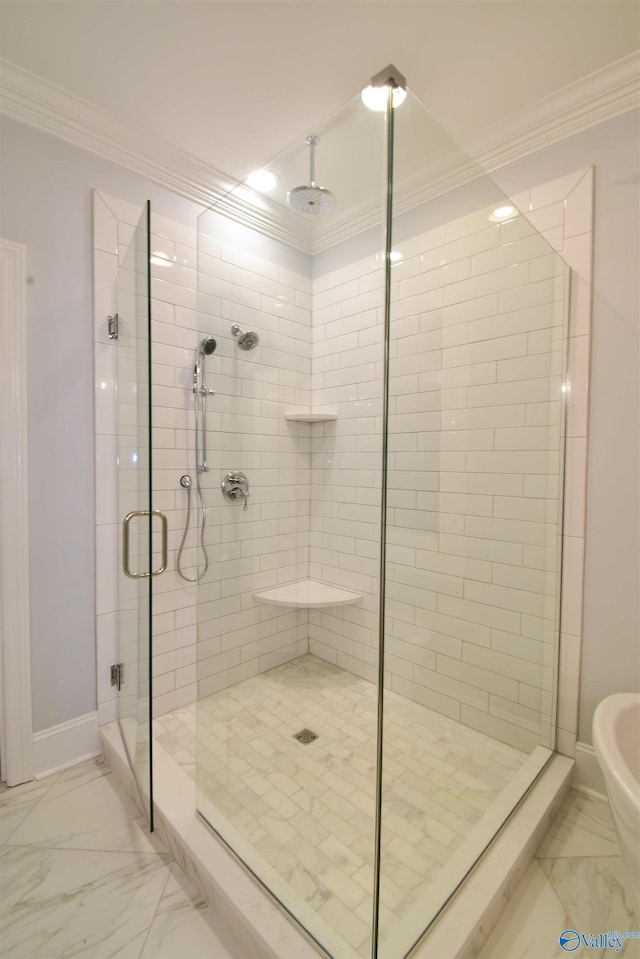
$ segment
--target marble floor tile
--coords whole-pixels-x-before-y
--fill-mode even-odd
[[[244,959],[238,945],[224,931],[219,920],[209,905],[201,898],[195,885],[187,879],[177,865],[173,864],[172,871],[152,922],[139,959],[176,959],[180,957],[191,959]]]
[[[558,936],[566,929],[575,930],[579,935],[596,936],[610,932],[631,932],[639,930],[637,920],[633,915],[625,888],[623,867],[608,804],[571,789],[557,817],[538,850],[537,856],[509,902],[498,924],[485,944],[477,959],[557,959],[568,954],[559,945]],[[602,949],[579,946],[579,954],[599,959],[620,955],[626,959],[640,959],[640,939],[627,939],[619,952],[611,948]]]
[[[10,841],[0,848],[0,952],[3,959],[164,959],[244,959],[242,949],[228,936],[222,923],[154,837],[145,836],[146,827],[129,800],[115,785],[107,767],[94,760],[41,781],[0,791],[0,820]],[[623,873],[607,805],[571,790],[557,819],[477,959],[558,959],[565,954],[557,938],[565,928],[585,934],[637,929],[623,891]],[[325,886],[296,859],[293,883],[340,928],[354,955],[368,955],[368,939],[370,867],[360,866],[344,884],[351,911],[328,886],[340,891],[341,877],[335,866],[345,858],[344,850],[329,845],[322,859],[329,883]],[[416,889],[423,879],[399,862],[393,877],[394,900],[385,904],[395,914],[407,897],[407,884]],[[408,818],[411,802],[403,798],[394,802],[392,820],[398,815],[398,836],[417,820]],[[624,959],[640,959],[640,940],[627,940],[620,954]],[[274,779],[285,791],[295,770],[285,763]],[[89,848],[82,843],[104,845],[110,828],[116,831],[120,848]],[[615,951],[581,948],[581,954],[597,959],[609,959]],[[300,850],[301,839],[284,841],[284,846]],[[319,856],[316,846],[306,842],[312,862]],[[353,846],[345,867],[354,868]],[[307,778],[313,762],[299,767]],[[278,854],[278,840],[271,842],[273,856]],[[240,763],[236,773],[243,776],[248,770]],[[405,843],[417,838],[405,831]],[[355,882],[363,892],[356,895]]]
[[[572,789],[537,853],[538,858],[594,856],[618,856],[620,852],[608,802],[598,800]]]
[[[582,934],[598,934],[615,930],[622,932],[637,931],[639,927],[626,891],[622,860],[620,856],[610,857],[594,857],[539,859],[540,866],[571,919],[571,928]],[[629,940],[624,945],[622,955],[627,959],[640,959],[640,940]],[[590,955],[596,954],[596,950],[589,950]],[[603,955],[610,954],[610,950],[604,950]]]
[[[154,738],[192,776],[197,737],[197,781],[200,810],[213,827],[286,906],[302,897],[314,914],[335,918],[355,915],[354,910],[371,911],[372,883],[366,889],[352,880],[355,873],[371,875],[374,843],[377,694],[375,685],[316,657],[305,655],[154,720]],[[416,911],[416,889],[428,890],[434,877],[465,844],[471,827],[478,826],[527,759],[526,754],[387,690],[383,792],[383,854],[395,869],[392,890],[393,908],[382,902],[386,924],[404,924]],[[346,937],[342,919],[336,928],[350,948],[361,948],[365,935]],[[316,732],[318,738],[305,746],[294,735],[306,727]],[[302,852],[307,873],[301,888],[294,880]],[[325,930],[311,930],[321,942]],[[416,939],[423,926],[410,933]]]
[[[244,959],[241,948],[155,836],[149,836],[146,825],[102,760],[91,760],[42,780],[12,788],[0,787],[0,833],[13,841],[0,845],[0,953],[4,959],[112,959]],[[18,840],[12,838],[19,827]],[[115,844],[118,848],[101,848]]]
[[[111,769],[100,755],[94,759],[86,761],[77,765],[61,771],[55,777],[47,798],[51,798],[71,791],[92,781],[111,776]]]
[[[4,843],[13,833],[51,788],[54,782],[60,774],[56,774],[44,780],[34,781],[10,788],[4,787],[0,793],[0,843]]]
[[[166,856],[121,852],[92,851],[73,849],[4,846],[0,853],[0,920],[3,959],[69,959],[73,957],[92,959],[108,959],[117,955],[121,959],[138,959],[150,924],[168,880],[170,872]]]
[[[559,946],[559,935],[572,924],[569,917],[537,861],[533,861],[509,902],[507,908],[476,959],[557,959],[568,954]]]
[[[149,835],[146,823],[133,803],[116,790],[113,777],[106,767],[94,761],[60,774],[56,781],[4,842],[10,845],[52,847],[153,853],[164,852],[155,838]]]

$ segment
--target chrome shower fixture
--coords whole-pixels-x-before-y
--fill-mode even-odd
[[[326,213],[332,210],[336,203],[335,197],[330,191],[319,186],[315,182],[315,147],[318,142],[318,136],[310,135],[305,138],[310,150],[310,180],[309,184],[296,187],[287,193],[287,199],[291,207],[300,212],[310,215],[318,215]]]
[[[208,570],[208,555],[204,539],[207,512],[200,483],[200,470],[196,474],[196,488],[201,510],[201,516],[199,537],[200,547],[204,560],[202,567],[198,564],[193,577],[187,575],[183,568],[183,554],[190,526],[191,508],[191,493],[193,486],[190,474],[183,474],[180,478],[180,486],[187,491],[187,507],[184,531],[178,553],[176,565],[177,572],[184,581],[191,583],[195,583],[202,579]]]
[[[193,381],[192,390],[195,395],[194,407],[195,419],[195,432],[196,464],[198,473],[208,471],[206,445],[207,434],[206,419],[206,397],[215,395],[215,391],[207,387],[205,380],[205,356],[210,355],[215,351],[217,344],[215,339],[210,336],[205,336],[198,345],[193,373]],[[186,485],[184,488],[189,489]]]
[[[253,350],[259,343],[259,337],[254,331],[247,331],[245,332],[239,324],[233,324],[231,330],[233,335],[238,338],[238,344],[240,348],[245,351]]]

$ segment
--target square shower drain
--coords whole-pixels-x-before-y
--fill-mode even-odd
[[[293,735],[293,739],[294,738],[303,744],[308,744],[312,742],[318,738],[318,735],[311,730],[306,728]]]

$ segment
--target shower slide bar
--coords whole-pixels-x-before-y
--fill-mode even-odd
[[[206,400],[207,396],[215,395],[215,391],[207,388],[204,381],[205,371],[205,355],[209,355],[215,351],[217,343],[213,337],[204,337],[199,344],[193,374],[193,392],[196,397],[195,409],[196,421],[195,437],[196,453],[196,468],[199,473],[208,471],[206,441],[206,415],[207,411]],[[197,397],[200,397],[200,417],[198,417],[198,408]],[[200,428],[198,430],[198,418]]]
[[[198,382],[203,373],[198,361],[195,363],[193,379],[194,380],[193,391],[196,396],[201,398],[200,409],[200,417],[198,417],[196,408],[196,430],[195,434],[196,452],[196,465],[198,472],[207,472],[209,468],[207,464],[206,431],[207,433],[206,420],[207,409],[206,400],[207,396],[215,395],[215,391],[205,387],[204,382],[198,387]],[[198,430],[198,418],[200,428]]]
[[[204,541],[204,536],[207,512],[201,487],[200,478],[202,473],[208,472],[207,455],[207,428],[206,417],[207,411],[206,398],[215,394],[214,390],[207,388],[205,381],[205,356],[213,353],[218,345],[212,336],[205,336],[198,344],[193,372],[194,418],[196,473],[195,485],[201,509],[201,516],[199,540],[204,559],[203,566],[197,565],[194,577],[187,575],[182,567],[183,555],[190,524],[192,481],[188,473],[180,477],[180,485],[187,493],[187,507],[184,531],[178,553],[176,567],[179,576],[188,583],[196,583],[204,577],[208,569],[208,556]]]

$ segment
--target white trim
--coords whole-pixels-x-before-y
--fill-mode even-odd
[[[98,734],[98,712],[92,712],[33,734],[34,778],[39,779],[99,755],[101,751]]]
[[[640,104],[640,54],[635,52],[557,91],[485,130],[472,141],[465,144],[466,148],[488,173],[633,109],[637,109]]]
[[[208,205],[233,188],[237,183],[213,167],[124,121],[84,99],[8,61],[0,59],[0,112],[5,115],[141,174],[183,196]]]
[[[594,748],[589,744],[578,741],[575,748],[575,766],[572,786],[578,790],[601,800],[607,801],[605,781]]]
[[[2,440],[0,459],[0,641],[0,696],[2,736],[1,745],[2,778],[11,786],[33,779],[31,741],[32,733],[29,584],[28,453],[27,350],[26,285],[27,251],[24,245],[0,239],[0,404],[0,433]]]
[[[297,228],[298,220],[293,213],[286,226],[281,224],[282,210],[277,217],[262,212],[235,196],[227,200],[227,194],[238,185],[237,181],[210,165],[77,96],[10,62],[0,58],[0,114],[26,124],[139,174],[175,193],[207,208],[217,204],[221,213],[263,233],[303,249],[309,245]]]
[[[317,253],[377,223],[378,210],[345,207],[338,217],[329,218],[312,243],[296,227],[296,218],[283,218],[282,208],[276,216],[260,212],[236,196],[224,197],[238,182],[210,165],[73,94],[8,61],[0,60],[0,112],[8,117],[30,125],[142,175],[185,198],[206,206],[221,203],[218,210],[228,217],[307,252]],[[488,173],[638,106],[640,91],[639,54],[633,53],[561,89],[464,142],[461,148],[475,159],[471,164],[459,152],[453,158],[453,165],[444,161],[428,175],[421,171],[421,189],[409,198],[415,206],[477,175],[477,163]]]

